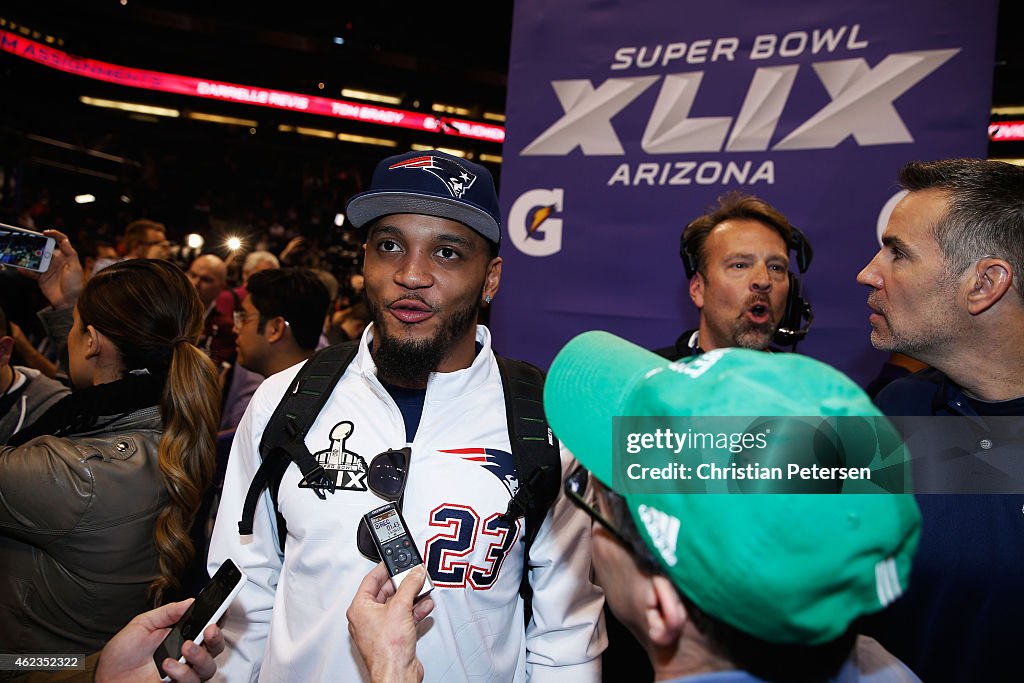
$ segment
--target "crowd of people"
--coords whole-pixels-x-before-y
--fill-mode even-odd
[[[194,596],[208,580],[205,563],[209,531],[232,434],[255,387],[266,375],[306,359],[317,347],[359,333],[367,322],[360,298],[359,279],[348,276],[344,293],[332,273],[301,266],[282,266],[277,254],[260,250],[248,252],[241,266],[241,280],[229,288],[228,263],[215,254],[202,254],[187,265],[174,257],[163,224],[143,218],[127,225],[118,247],[82,259],[65,233],[45,231],[58,244],[48,270],[33,277],[9,270],[0,318],[0,451],[0,493],[5,509],[0,576],[8,618],[0,618],[0,640],[6,653],[98,653],[119,631],[154,640],[137,625],[166,620],[166,610],[143,615],[147,608]],[[35,317],[44,335],[31,338],[4,310],[20,311],[19,301],[38,299],[48,304]],[[193,648],[200,666],[168,668],[181,681],[212,675],[213,663],[204,648]],[[100,666],[97,680],[143,680],[127,675],[117,679],[121,659],[111,667]],[[88,671],[102,663],[97,655]]]
[[[165,667],[175,680],[537,681],[647,675],[670,681],[1001,681],[1013,668],[1014,620],[1024,601],[1018,543],[1022,504],[1018,489],[991,494],[983,472],[1021,453],[1019,427],[998,431],[984,419],[1024,414],[1024,169],[999,162],[965,159],[909,163],[898,174],[907,194],[893,210],[878,253],[855,277],[867,290],[872,342],[900,369],[873,382],[871,396],[835,369],[795,352],[814,318],[799,281],[814,259],[811,244],[778,209],[753,196],[729,192],[682,231],[679,250],[699,324],[670,346],[652,351],[599,331],[567,343],[547,373],[495,354],[485,320],[502,282],[501,213],[487,168],[434,150],[390,156],[378,165],[368,189],[349,198],[345,212],[365,247],[361,263],[340,273],[320,266],[298,235],[279,250],[257,249],[223,258],[212,250],[182,261],[160,223],[144,219],[127,225],[120,246],[82,259],[65,233],[47,230],[58,244],[49,270],[22,282],[25,302],[46,303],[38,318],[46,335],[30,336],[0,315],[0,530],[0,649],[16,653],[88,653],[96,680],[146,680],[158,675],[150,655],[185,603],[227,558],[243,568],[248,580],[222,625]],[[904,463],[887,462],[882,437],[840,431],[831,448],[848,462],[877,455],[889,472],[942,466],[954,478],[979,486],[975,495],[911,495],[908,487],[865,496],[845,482],[830,494],[710,495],[638,488],[625,483],[612,438],[616,416],[752,416],[961,416]],[[424,563],[398,585],[365,539],[362,515],[386,501],[397,503]],[[434,589],[417,601],[428,575]]]

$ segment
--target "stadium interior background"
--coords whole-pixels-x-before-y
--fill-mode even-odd
[[[279,250],[294,234],[302,234],[335,270],[348,269],[358,256],[354,234],[338,217],[348,197],[365,187],[377,159],[415,146],[452,148],[490,167],[500,187],[501,144],[278,109],[131,88],[62,72],[0,51],[0,221],[62,228],[79,240],[114,240],[132,218],[150,217],[168,225],[168,237],[179,246],[187,233],[203,233],[209,249],[225,255],[224,238],[235,234],[249,240],[269,239],[268,247]],[[9,0],[0,9],[0,28],[74,55],[129,67],[358,102],[342,94],[343,87],[398,97],[388,107],[502,125],[513,16],[513,0],[492,0],[485,7],[426,3],[303,3],[299,5],[119,0],[68,2]],[[1015,34],[1024,14],[1024,2],[1002,1],[994,68],[993,107],[1017,107],[1019,111],[993,115],[993,121],[1024,118],[1024,42]],[[177,117],[88,105],[82,98],[176,109]],[[1024,158],[1024,142],[989,142],[990,158]],[[393,147],[342,140],[338,135],[391,140]],[[75,203],[76,195],[93,194],[91,203]],[[228,123],[211,121],[209,116],[235,119]]]

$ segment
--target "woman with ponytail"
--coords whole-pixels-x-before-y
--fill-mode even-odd
[[[136,259],[120,262],[99,272],[83,288],[77,256],[64,234],[46,231],[60,243],[48,272],[40,275],[40,287],[56,310],[50,314],[73,319],[67,336],[68,373],[76,390],[0,448],[0,650],[9,653],[82,653],[97,650],[135,615],[165,601],[196,552],[188,533],[197,507],[214,474],[220,391],[213,363],[194,345],[202,329],[204,311],[193,286],[178,266],[166,260]]]

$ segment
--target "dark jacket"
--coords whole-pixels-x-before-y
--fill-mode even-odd
[[[0,649],[8,653],[82,654],[96,651],[134,616],[150,608],[146,596],[148,586],[158,575],[157,555],[153,539],[156,516],[169,500],[161,481],[157,452],[162,428],[158,406],[147,407],[112,420],[98,420],[95,430],[68,437],[39,436],[20,446],[0,447]]]
[[[881,390],[875,400],[876,405],[886,414],[892,416],[935,416],[976,415],[962,391],[941,372],[933,368],[927,368],[904,378],[891,382]]]
[[[879,641],[929,683],[1019,680],[1020,617],[1024,610],[1024,495],[917,495],[922,515],[922,534],[907,593],[888,609],[869,618],[861,630]],[[915,459],[915,485],[923,465],[931,476],[941,471],[940,479],[967,484],[969,475],[977,479],[989,468],[1004,475],[1011,460],[1024,461],[1024,447],[1013,443],[1011,431],[1024,421],[1015,418],[985,419],[986,415],[1005,414],[1018,408],[1024,415],[1024,400],[985,405],[972,399],[938,370],[928,369],[887,385],[875,400],[882,412],[892,416],[945,416],[921,423],[928,428],[917,431],[931,443],[925,451],[912,450]],[[994,426],[999,430],[989,434],[978,431]]]
[[[673,361],[684,360],[705,352],[698,344],[698,340],[694,338],[694,334],[699,330],[696,328],[687,330],[681,334],[673,345],[651,350],[652,352],[669,360]],[[779,350],[773,347],[767,347],[764,351],[774,352]]]
[[[237,336],[234,331],[233,313],[236,309],[236,301],[234,293],[228,289],[220,293],[204,319],[204,329],[197,345],[208,354],[220,371],[223,363],[232,364],[236,356],[235,344]]]
[[[677,339],[673,345],[651,350],[652,352],[672,361],[688,358],[704,351],[697,346],[690,347],[691,340],[697,329],[685,330]]]
[[[51,406],[70,392],[68,387],[32,368],[13,366],[13,371],[25,378],[21,385],[0,398],[0,444],[6,444],[10,438],[21,429],[30,425]]]

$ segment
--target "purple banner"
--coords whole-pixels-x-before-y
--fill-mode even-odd
[[[677,249],[682,228],[729,189],[758,195],[780,209],[813,243],[816,258],[802,281],[816,319],[799,351],[832,364],[863,384],[875,375],[885,357],[870,347],[866,291],[854,278],[878,248],[879,216],[896,193],[896,170],[907,160],[986,156],[996,22],[996,0],[965,3],[955,0],[828,2],[731,0],[703,3],[651,0],[612,3],[581,0],[521,0],[516,3],[500,193],[506,230],[502,287],[491,316],[497,351],[546,367],[564,343],[583,330],[605,329],[649,348],[670,345],[682,331],[698,323]]]

